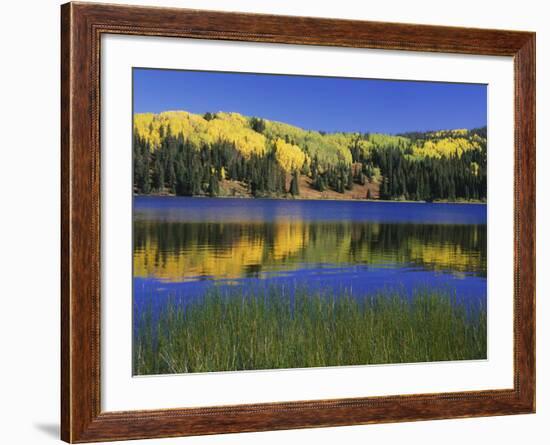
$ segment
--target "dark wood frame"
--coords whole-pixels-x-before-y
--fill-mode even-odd
[[[61,188],[62,209],[61,280],[61,438],[69,443],[283,429],[526,413],[535,412],[535,33],[296,17],[83,3],[69,3],[61,6],[61,123],[62,169]],[[467,392],[323,400],[200,408],[120,412],[102,412],[100,402],[100,81],[100,37],[105,33],[313,45],[509,56],[515,59],[515,167],[514,338],[514,389]]]

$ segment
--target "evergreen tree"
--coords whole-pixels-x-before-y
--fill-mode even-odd
[[[159,192],[163,190],[164,186],[164,168],[159,156],[157,156],[153,165],[153,189]]]
[[[353,173],[351,168],[348,168],[348,174],[345,188],[349,190],[352,190],[353,186]]]
[[[266,127],[265,122],[264,120],[260,118],[252,117],[250,121],[250,125],[253,130],[259,133],[263,133],[265,131]]]
[[[294,196],[298,196],[300,192],[299,191],[299,179],[297,171],[293,171],[292,179],[290,185],[290,193]]]
[[[208,188],[208,192],[209,196],[214,197],[219,195],[219,183],[217,175],[214,173],[210,175],[210,176]]]

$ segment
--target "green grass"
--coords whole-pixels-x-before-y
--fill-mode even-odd
[[[198,302],[188,304],[185,310],[174,301],[169,301],[156,317],[150,306],[142,311],[135,321],[137,328],[134,343],[134,374],[141,375],[219,371],[336,366],[478,359],[486,359],[486,311],[480,307],[474,310],[456,302],[454,298],[441,291],[417,290],[412,298],[406,298],[398,292],[385,292],[361,298],[353,297],[346,292],[330,297],[319,294],[312,295],[304,289],[296,289],[294,298],[282,287],[243,292],[236,289],[223,295],[221,290],[212,289]]]

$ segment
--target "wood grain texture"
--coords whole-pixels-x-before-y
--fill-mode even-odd
[[[68,3],[61,7],[61,142],[62,148],[61,171],[62,232],[61,255],[61,436],[67,442],[83,442],[329,426],[525,413],[533,413],[535,407],[535,34],[526,32],[459,28],[326,19],[94,4]],[[514,388],[505,390],[293,402],[190,409],[119,412],[101,412],[100,391],[100,166],[100,38],[103,33],[348,47],[513,56],[515,68],[515,191]]]

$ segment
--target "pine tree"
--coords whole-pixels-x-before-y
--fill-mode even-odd
[[[290,193],[294,196],[298,196],[299,194],[299,180],[297,171],[293,171],[292,179],[290,185]]]
[[[349,190],[352,190],[353,188],[353,174],[351,166],[348,170],[348,174],[345,188]]]
[[[164,165],[160,162],[160,158],[161,157],[157,156],[154,162],[153,167],[153,189],[159,192],[163,190],[164,186]]]
[[[250,121],[250,125],[253,130],[259,133],[263,133],[266,129],[266,125],[264,120],[260,118],[252,117]]]
[[[217,175],[214,173],[210,175],[210,176],[208,188],[208,192],[209,196],[214,197],[219,195],[219,183]]]

